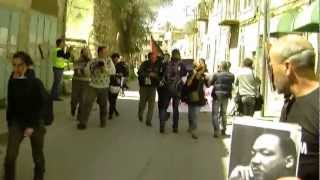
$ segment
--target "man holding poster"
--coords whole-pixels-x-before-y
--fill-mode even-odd
[[[312,45],[308,40],[301,36],[295,35],[290,35],[279,38],[280,39],[271,45],[269,66],[271,74],[271,80],[274,81],[274,86],[278,92],[284,94],[289,97],[283,107],[281,118],[281,122],[295,123],[299,124],[302,128],[301,150],[299,164],[298,177],[304,180],[319,179],[319,92],[319,80],[315,72],[315,51]]]

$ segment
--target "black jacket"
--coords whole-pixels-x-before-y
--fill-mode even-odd
[[[156,63],[151,63],[151,61],[149,60],[145,60],[140,66],[138,71],[138,75],[139,85],[142,86],[148,86],[157,87],[159,84],[160,79],[161,63],[158,61],[154,62]],[[146,82],[147,77],[148,79],[149,77],[151,81],[151,85],[147,85]],[[150,73],[152,72],[156,74],[156,77],[150,77]]]
[[[41,117],[41,112],[40,114],[41,109],[44,105],[44,98],[42,95],[42,91],[44,88],[42,83],[39,79],[33,78],[16,79],[10,78],[8,84],[8,95],[7,99],[8,101],[7,106],[6,119],[9,127],[16,126],[24,128],[29,127],[38,127],[44,125],[43,119]]]
[[[129,75],[129,71],[128,66],[124,63],[126,62],[120,62],[115,64],[116,72],[118,74],[122,74],[123,77],[128,77]]]
[[[204,89],[203,89],[206,84],[206,79],[204,74],[202,75],[200,79],[194,77],[190,86],[187,85],[189,81],[193,74],[192,72],[191,74],[189,74],[187,78],[187,82],[185,83],[183,88],[184,94],[184,100],[188,105],[192,105],[203,106],[206,104],[206,101]],[[192,97],[195,92],[197,98],[195,99]]]

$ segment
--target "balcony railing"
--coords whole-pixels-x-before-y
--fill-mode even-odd
[[[209,7],[207,3],[206,4],[206,0],[205,2],[204,0],[200,2],[197,9],[198,9],[197,16],[197,20],[200,21],[205,21],[207,22],[209,18],[208,19],[209,15]]]
[[[239,8],[238,2],[239,4],[238,0],[225,0],[223,4],[222,3],[223,7],[221,12],[221,16],[219,24],[222,25],[232,25],[239,24],[238,15],[238,6]]]

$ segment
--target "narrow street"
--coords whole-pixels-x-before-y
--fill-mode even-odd
[[[228,150],[225,144],[229,142],[230,138],[222,139],[213,139],[210,113],[202,113],[199,123],[199,140],[193,140],[187,132],[187,115],[181,112],[179,134],[173,134],[170,127],[171,121],[167,122],[167,134],[161,135],[158,131],[158,124],[157,109],[154,115],[152,128],[147,127],[144,123],[140,123],[136,117],[138,102],[138,91],[129,91],[125,97],[121,97],[119,104],[120,117],[115,118],[107,123],[107,127],[103,129],[99,127],[98,115],[98,107],[95,105],[86,131],[80,131],[76,129],[76,120],[70,115],[69,107],[70,99],[65,97],[64,101],[55,103],[55,123],[47,129],[46,144],[45,148],[46,158],[46,180],[107,180],[105,179],[115,180],[222,180],[226,179]],[[17,169],[18,179],[23,180],[32,180],[32,164],[31,149],[29,144],[29,140],[25,139],[21,145],[19,157],[17,163]],[[1,142],[1,165],[5,154],[5,143]],[[5,123],[4,118],[0,122]],[[6,138],[0,138],[4,141]]]

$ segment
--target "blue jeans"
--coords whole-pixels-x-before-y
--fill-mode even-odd
[[[212,119],[213,127],[215,132],[219,132],[220,130],[220,119],[221,117],[222,129],[224,131],[226,130],[226,126],[227,120],[226,114],[228,103],[229,98],[214,98],[212,101]]]
[[[65,70],[62,69],[53,67],[54,80],[53,83],[51,91],[51,95],[53,99],[57,99],[59,96],[59,91],[61,87],[61,83],[63,75],[63,71]]]
[[[193,130],[197,129],[198,113],[199,115],[200,109],[201,107],[197,105],[188,105],[188,115],[189,129],[191,130]]]
[[[173,97],[170,93],[166,92],[167,93],[161,94],[164,96],[160,99],[164,100],[161,102],[164,104],[159,105],[159,114],[160,124],[160,128],[164,128],[165,124],[165,120],[166,121],[168,116],[167,109],[170,103],[171,98],[172,99],[173,115],[173,124],[172,128],[174,129],[178,129],[179,113],[179,109],[180,97],[174,96]]]

